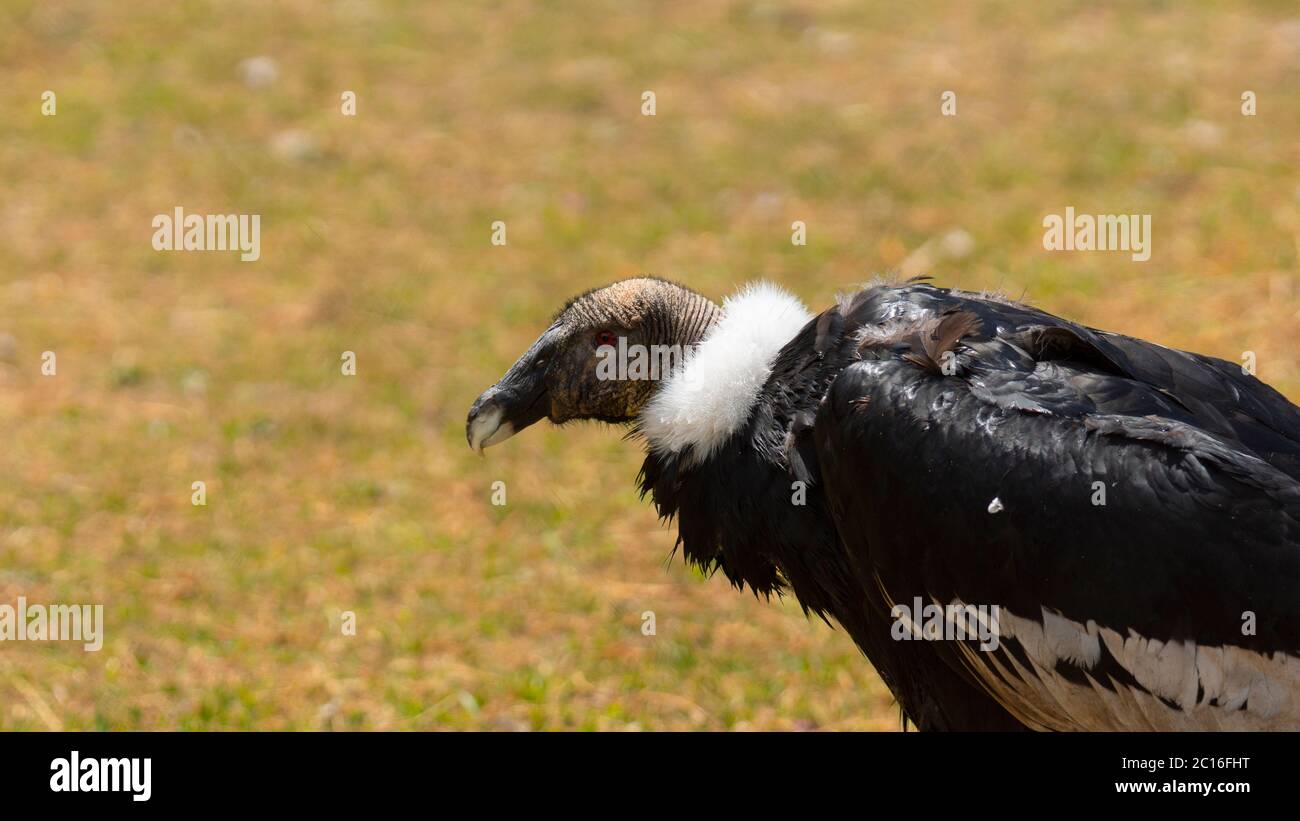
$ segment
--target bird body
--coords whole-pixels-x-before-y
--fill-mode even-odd
[[[910,720],[921,729],[985,730],[1218,729],[1300,729],[1300,412],[1280,394],[1231,363],[1081,326],[1010,300],[911,282],[865,287],[815,316],[771,286],[752,288],[727,301],[691,339],[693,358],[653,388],[624,386],[641,399],[610,398],[623,412],[585,415],[633,425],[648,447],[639,483],[663,517],[677,520],[679,546],[686,560],[764,596],[790,590],[807,612],[841,624],[872,662]],[[581,346],[607,326],[594,291],[580,323],[558,317],[568,386],[584,384]],[[498,385],[470,411],[470,444],[497,435],[478,420],[512,415],[491,397],[540,390]],[[914,628],[931,606],[949,622],[966,612],[991,641]],[[645,280],[643,314],[654,314],[659,280]],[[622,317],[619,333],[640,334],[636,319]],[[573,418],[562,408],[551,408],[551,419]]]

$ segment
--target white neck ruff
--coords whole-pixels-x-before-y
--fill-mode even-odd
[[[681,369],[667,377],[640,414],[640,429],[656,454],[677,454],[696,464],[707,459],[746,423],[778,353],[813,316],[796,298],[774,284],[752,283],[724,301],[722,318],[710,328]]]

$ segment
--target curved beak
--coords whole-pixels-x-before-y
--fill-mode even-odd
[[[545,417],[549,410],[544,368],[536,364],[548,334],[543,334],[497,383],[482,393],[469,409],[466,428],[467,441],[472,449],[481,454],[484,448],[500,443]]]

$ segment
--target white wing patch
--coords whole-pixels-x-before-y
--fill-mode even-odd
[[[1129,629],[1127,637],[1089,620],[1085,625],[1043,608],[1040,621],[1018,616],[1000,607],[999,624],[1001,638],[1016,638],[1029,662],[1028,667],[1006,651],[982,652],[963,642],[956,643],[968,667],[989,694],[1026,725],[1041,730],[1300,730],[1300,658],[1284,653],[1262,654],[1234,646],[1202,646],[1190,641],[1163,641],[1144,637]],[[1109,678],[1100,682],[1101,673],[1095,671],[1104,648],[1141,688]],[[1065,677],[1055,670],[1060,661],[1080,669],[1086,685]]]

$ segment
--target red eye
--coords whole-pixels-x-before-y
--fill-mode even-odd
[[[597,347],[610,346],[616,346],[617,342],[617,337],[611,330],[600,330],[595,337],[595,343]]]

